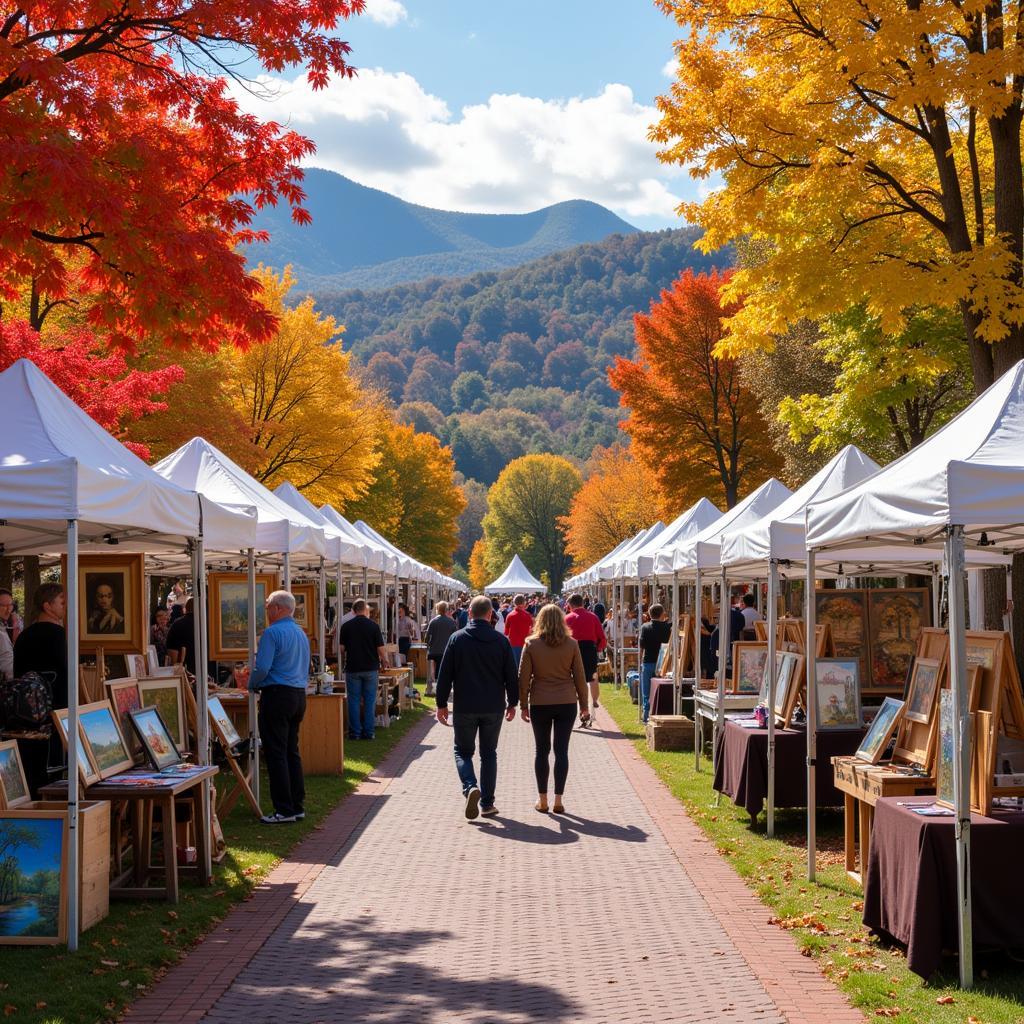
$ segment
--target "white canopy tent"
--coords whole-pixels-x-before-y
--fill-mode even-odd
[[[597,581],[596,569],[598,565],[612,560],[634,541],[636,537],[631,537],[622,541],[599,560],[582,572],[565,581],[563,590],[569,590],[591,585]]]
[[[483,589],[486,594],[545,593],[547,589],[543,583],[535,578],[529,571],[517,553],[501,575]]]
[[[963,579],[968,548],[986,554],[992,551],[1005,556],[1024,549],[1024,365],[1018,363],[957,417],[908,454],[840,494],[809,506],[807,513],[807,580],[811,593],[818,555],[835,560],[851,550],[869,550],[904,544],[942,554],[948,578],[951,687],[957,711],[958,728],[954,733],[954,790],[959,922],[960,982],[965,988],[973,984],[973,949],[971,927],[970,812],[971,735],[968,702]],[[807,630],[811,635],[814,627],[814,601],[808,601]],[[809,687],[808,717],[815,715],[813,687]],[[809,645],[808,674],[813,679],[813,645]],[[813,876],[813,855],[809,845],[809,868]]]
[[[377,571],[389,571],[394,572],[397,565],[397,559],[382,545],[363,534],[329,504],[321,505],[318,510],[323,519],[332,524],[342,535],[347,537],[353,545],[365,545],[366,559],[366,568]]]
[[[631,580],[639,580],[653,575],[658,552],[668,546],[684,543],[693,538],[720,518],[722,514],[718,508],[706,498],[701,498],[663,529],[637,548],[619,555],[615,558],[616,575]]]

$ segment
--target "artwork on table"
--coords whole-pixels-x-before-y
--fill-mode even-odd
[[[156,646],[151,644],[146,647],[146,671],[139,675],[151,675],[160,668],[159,658]]]
[[[938,659],[918,658],[914,662],[904,715],[909,720],[925,724],[930,721],[939,681],[940,663]]]
[[[871,672],[869,677],[875,686],[903,687],[917,647],[920,630],[931,625],[931,605],[927,588],[915,589],[883,589],[867,591],[869,623]]]
[[[294,584],[290,591],[296,602],[294,617],[295,621],[312,640],[315,636],[317,623],[316,613],[317,605],[317,584]]]
[[[663,678],[671,666],[671,655],[672,651],[671,644],[661,644],[659,650],[656,665],[655,676],[659,678]]]
[[[860,658],[832,658],[815,660],[815,684],[817,728],[822,731],[840,729],[857,728],[862,725],[859,684]]]
[[[871,678],[868,668],[868,628],[866,592],[862,590],[816,590],[816,622],[822,626],[828,625],[836,658],[857,660],[859,667],[858,680],[867,680]]]
[[[66,876],[67,816],[64,810],[21,809],[0,812],[0,850],[3,854],[4,871],[0,875],[0,944],[57,944],[66,940]]]
[[[956,725],[956,708],[953,692],[947,688],[939,692],[939,716],[936,788],[937,802],[954,807],[954,784],[953,775],[954,753],[954,733]]]
[[[146,644],[144,578],[144,556],[140,554],[89,554],[78,557],[78,590],[80,647],[84,652],[101,648],[107,653],[144,653]],[[62,556],[62,579],[68,580],[66,556]]]
[[[162,717],[158,707],[152,706],[142,708],[131,713],[130,718],[134,731],[139,739],[145,755],[157,771],[181,763],[182,757]]]
[[[138,680],[134,679],[111,680],[106,684],[111,703],[117,715],[121,728],[122,734],[126,741],[133,756],[140,753],[140,748],[132,728],[130,713],[143,707],[141,699]]]
[[[129,676],[133,678],[137,679],[146,675],[148,668],[147,660],[144,655],[134,654],[127,654],[125,658]]]
[[[241,573],[211,573],[208,578],[209,590],[209,635],[210,657],[214,660],[234,660],[249,657],[248,626],[249,603],[248,596],[248,576]],[[277,577],[273,574],[257,574],[255,610],[257,640],[266,626],[266,599],[276,589]]]
[[[775,703],[773,711],[776,717],[782,719],[788,725],[788,714],[795,705],[798,692],[800,688],[804,667],[804,655],[793,652],[782,652],[782,660],[779,670],[776,686]]]
[[[757,694],[761,690],[768,654],[768,643],[741,641],[733,644],[733,672],[732,689],[734,693]]]
[[[80,709],[79,718],[83,735],[88,748],[101,780],[133,766],[134,760],[130,754],[122,735],[113,709],[107,700],[85,705]]]
[[[219,698],[211,696],[208,700],[208,709],[211,721],[222,745],[228,749],[232,749],[241,742],[241,738],[233,722],[223,706]]]
[[[157,707],[172,736],[180,749],[188,749],[187,725],[180,677],[173,678],[147,678],[139,680],[139,690],[142,707]]]
[[[88,786],[101,781],[101,777],[83,737],[81,730],[81,722],[79,722],[79,734],[77,738],[77,752],[79,773],[83,784]],[[68,709],[59,709],[52,712],[53,717],[66,750],[68,746],[68,734],[67,727]]]
[[[965,645],[967,666],[977,666],[983,669],[990,670],[994,668],[995,660],[995,646],[989,643],[973,642],[969,638]]]
[[[904,712],[905,705],[903,701],[887,696],[877,712],[856,752],[856,757],[873,764],[877,763],[895,731]]]
[[[17,742],[13,740],[0,741],[0,810],[14,808],[31,800],[31,796],[24,773]],[[4,902],[0,892],[0,905]]]

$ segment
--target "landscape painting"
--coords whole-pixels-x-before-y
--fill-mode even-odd
[[[132,724],[149,760],[158,771],[181,762],[181,757],[157,707],[147,707],[132,713],[131,718]]]
[[[83,707],[80,716],[81,727],[99,773],[102,778],[131,766],[133,762],[123,740],[109,703],[105,701]]]
[[[733,691],[737,693],[752,694],[759,694],[762,687],[768,655],[768,647],[767,643],[747,642],[739,642],[733,645]]]
[[[0,944],[57,944],[65,939],[65,920],[63,896],[66,831],[64,811],[0,812]]]
[[[862,725],[859,694],[859,659],[820,659],[815,662],[816,675],[817,725],[819,730],[827,730],[857,728]]]
[[[248,639],[249,591],[247,575],[238,573],[212,573],[209,577],[210,615],[210,657],[215,660],[232,660],[248,657]],[[255,614],[257,639],[266,626],[266,600],[276,587],[276,578],[271,574],[257,574],[255,588],[256,593]]]
[[[144,680],[140,681],[139,687],[142,707],[157,707],[171,735],[181,749],[187,749],[188,745],[182,694],[179,679]]]
[[[122,680],[108,686],[111,702],[118,717],[122,733],[134,756],[139,750],[139,746],[132,730],[131,725],[130,713],[142,707],[138,682],[134,680]]]
[[[871,678],[875,686],[903,687],[915,653],[920,630],[931,625],[931,607],[928,589],[869,589],[868,598],[871,665]]]
[[[871,678],[868,669],[868,633],[866,592],[862,590],[819,590],[816,594],[816,620],[819,625],[829,625],[836,658],[857,659],[859,666],[859,679],[866,680]]]
[[[15,807],[30,800],[30,794],[22,766],[16,740],[0,742],[0,810]]]
[[[864,738],[856,752],[857,758],[876,764],[885,750],[898,725],[904,709],[904,702],[890,697],[885,699],[871,723]]]

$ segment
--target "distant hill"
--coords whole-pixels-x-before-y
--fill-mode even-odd
[[[384,288],[405,282],[464,276],[479,271],[501,271],[583,243],[600,241],[614,234],[632,235],[638,230],[599,204],[580,200],[564,202],[528,214],[480,214],[443,211],[415,205],[327,170],[312,168],[305,172],[306,205],[314,221],[305,227],[292,222],[288,206],[264,209],[257,215],[253,227],[269,231],[271,242],[249,246],[246,255],[251,264],[262,262],[279,269],[291,263],[301,291],[322,291],[358,288]]]

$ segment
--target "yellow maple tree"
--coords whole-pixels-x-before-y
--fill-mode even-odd
[[[470,584],[474,591],[482,592],[491,579],[488,565],[486,543],[482,537],[474,545],[470,555],[468,571]]]

